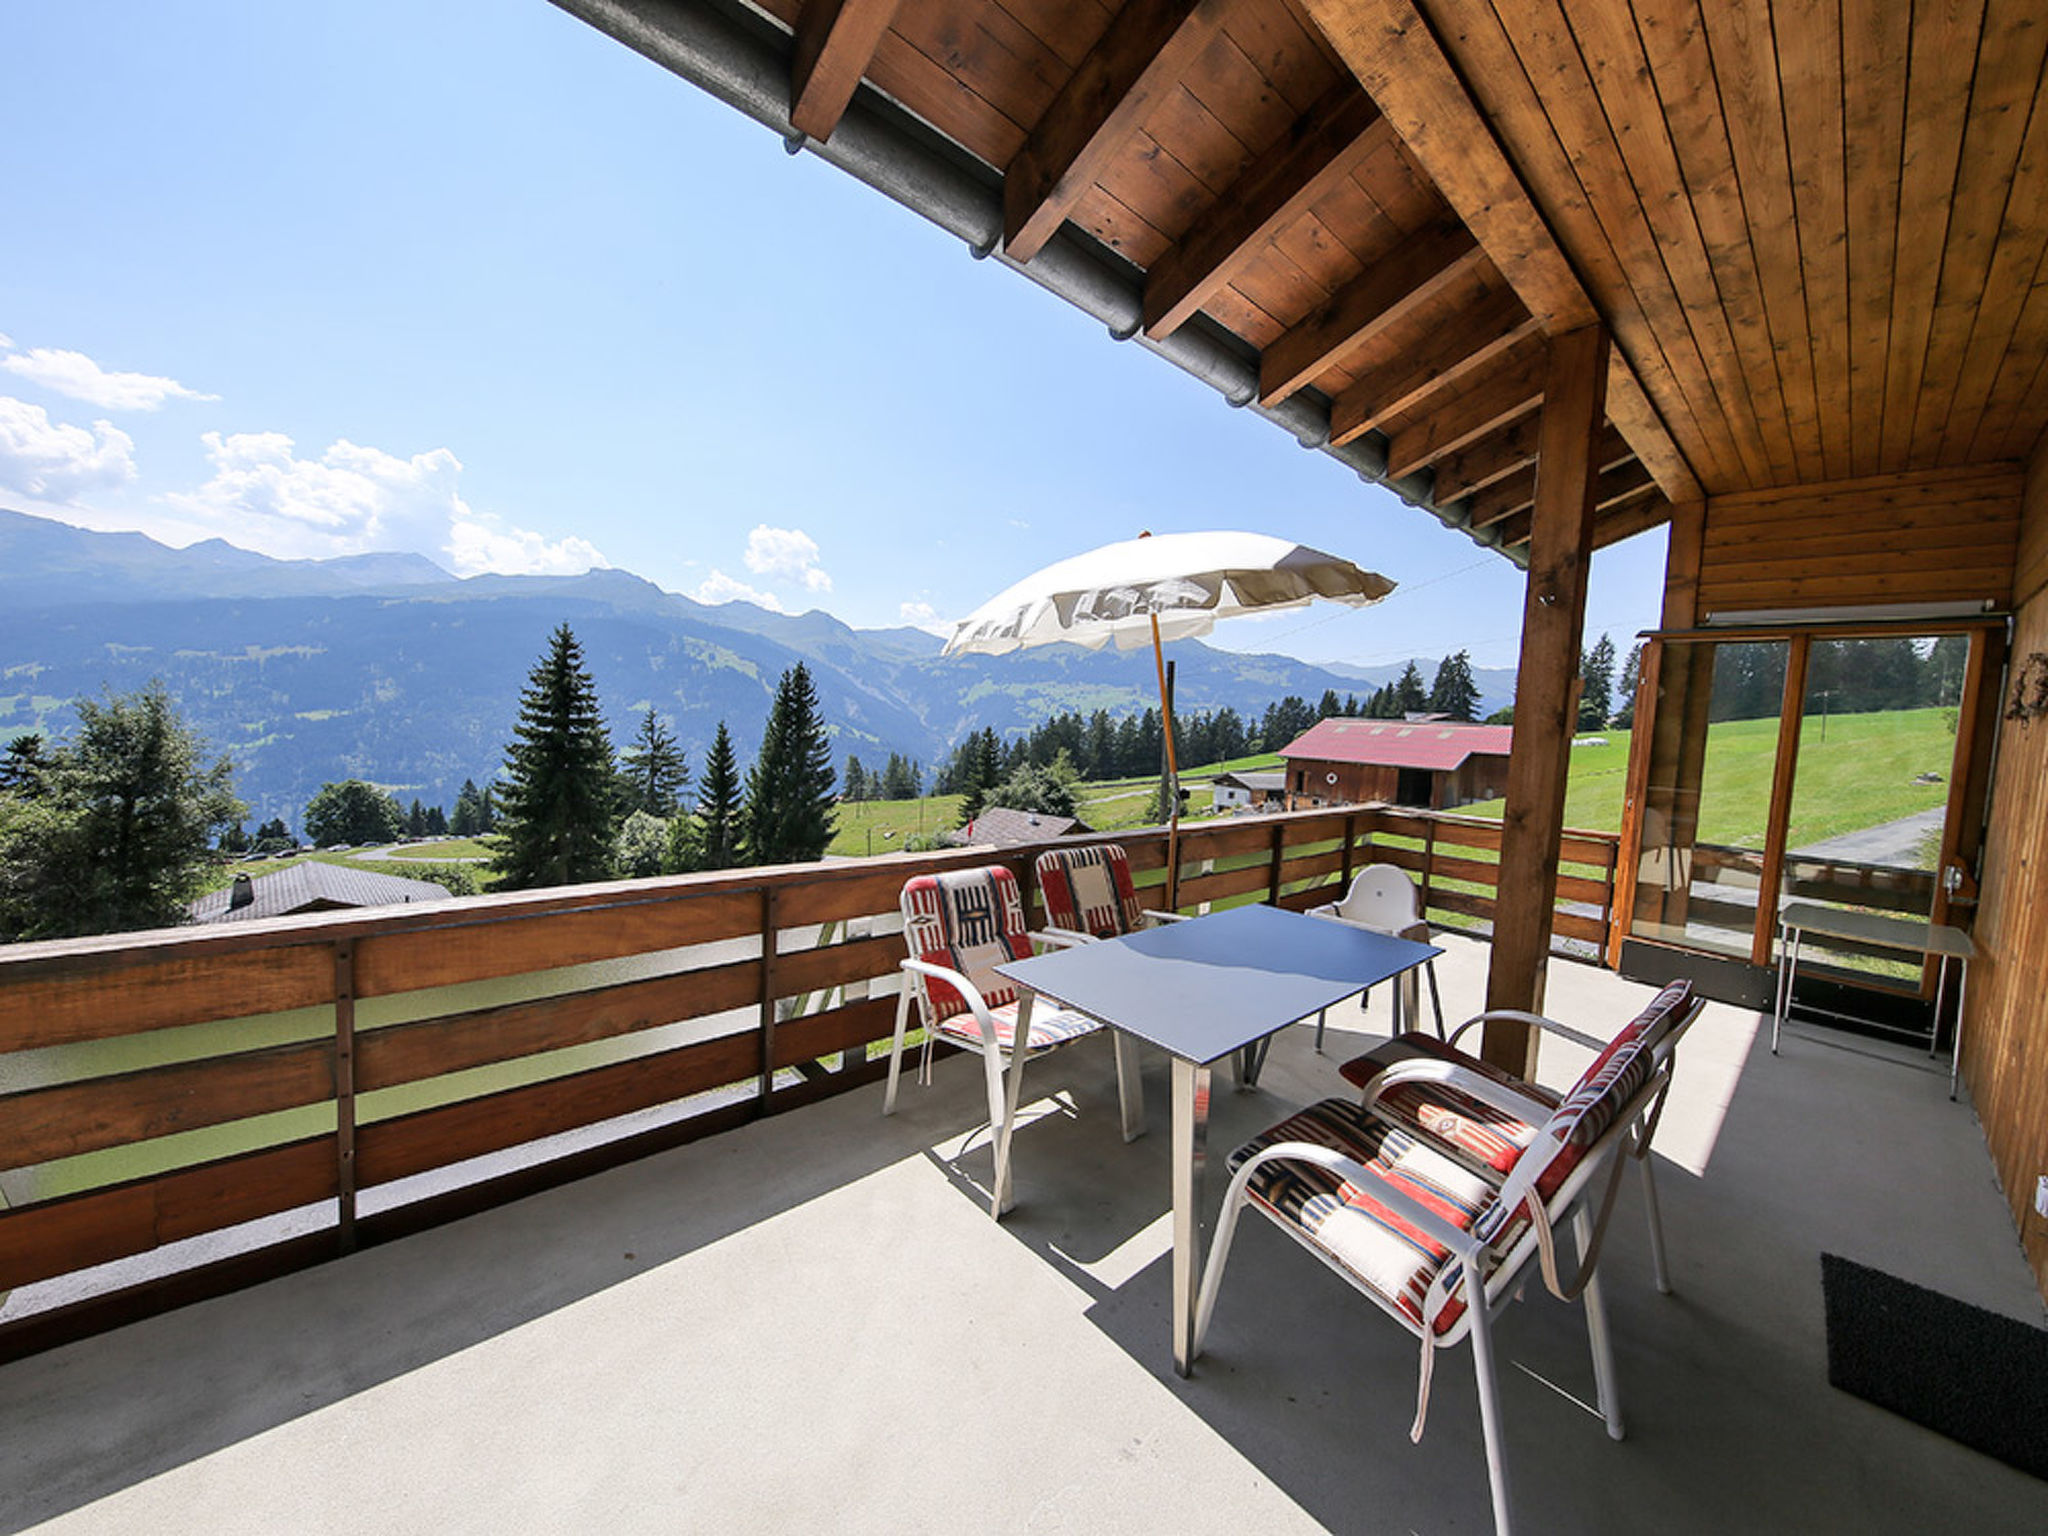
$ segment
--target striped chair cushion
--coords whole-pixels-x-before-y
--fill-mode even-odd
[[[1471,1167],[1507,1174],[1532,1142],[1540,1126],[1485,1103],[1448,1084],[1422,1082],[1396,1084],[1377,1101],[1376,1109]],[[1523,1083],[1478,1058],[1471,1058],[1427,1034],[1411,1032],[1340,1069],[1347,1078],[1364,1088],[1378,1072],[1400,1060],[1424,1056],[1456,1063],[1484,1075],[1555,1110],[1558,1096],[1534,1084]],[[1377,1058],[1377,1065],[1365,1070]]]
[[[1263,1166],[1253,1177],[1249,1194],[1275,1218],[1296,1228],[1327,1253],[1361,1286],[1377,1293],[1419,1328],[1424,1326],[1432,1285],[1441,1277],[1454,1284],[1458,1276],[1445,1274],[1449,1252],[1367,1192],[1323,1168],[1279,1159]],[[1356,1103],[1329,1099],[1304,1110],[1237,1149],[1228,1161],[1234,1171],[1265,1146],[1291,1141],[1307,1142],[1342,1152],[1463,1230],[1497,1228],[1490,1238],[1497,1252],[1513,1245],[1528,1224],[1527,1211],[1501,1212],[1487,1182],[1403,1131],[1369,1115]],[[1428,1324],[1438,1335],[1447,1332],[1465,1312],[1465,1301],[1454,1295],[1439,1306]]]
[[[1036,860],[1036,872],[1050,925],[1107,939],[1137,930],[1142,924],[1142,912],[1133,885],[1125,851],[1115,844],[1050,849]]]
[[[1034,1007],[1029,1029],[1027,1050],[1042,1050],[1088,1034],[1102,1027],[1098,1021],[1078,1013],[1053,1007],[1042,1001]],[[935,1027],[940,1035],[979,1045],[983,1043],[979,1025],[972,1013],[963,1011],[950,1016]],[[989,1008],[999,1048],[1004,1051],[1012,1050],[1019,1004],[1013,1001]]]
[[[1026,930],[1022,900],[1015,876],[1007,868],[992,866],[912,878],[900,895],[907,949],[912,957],[959,971],[973,983],[991,1008],[1015,1003],[1018,989],[993,970],[998,964],[1031,957],[1032,949]],[[960,991],[942,981],[917,975],[914,979],[929,1024],[936,1026],[968,1009]]]
[[[1611,1126],[1615,1114],[1639,1091],[1654,1069],[1654,1051],[1691,1002],[1691,984],[1682,980],[1662,990],[1649,1006],[1617,1034],[1562,1099],[1536,1084],[1523,1081],[1422,1033],[1410,1032],[1341,1067],[1344,1077],[1363,1089],[1388,1067],[1419,1056],[1454,1062],[1553,1107],[1549,1123],[1565,1142],[1538,1182],[1539,1193],[1547,1199],[1559,1188],[1586,1151]],[[1505,1176],[1543,1128],[1439,1083],[1396,1084],[1377,1103],[1381,1112],[1468,1166]]]

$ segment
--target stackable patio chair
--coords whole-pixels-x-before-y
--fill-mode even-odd
[[[910,1009],[916,1006],[926,1033],[919,1080],[929,1083],[932,1044],[936,1038],[982,1056],[996,1153],[990,1210],[997,1219],[1011,1206],[1011,1148],[1024,1064],[1105,1028],[1098,1021],[1075,1012],[1036,1002],[995,971],[996,966],[1034,953],[1016,877],[1006,867],[990,866],[914,878],[904,886],[900,900],[908,957],[900,964],[905,976],[898,1004],[883,1113],[894,1114]],[[1143,1131],[1139,1079],[1131,1041],[1113,1031],[1125,1140]]]
[[[1041,936],[1053,942],[1071,944],[1118,937],[1157,923],[1181,920],[1177,914],[1141,909],[1130,872],[1126,850],[1115,843],[1049,848],[1035,860],[1035,870],[1048,922]]]
[[[1658,1078],[1668,1086],[1675,1047],[1705,1006],[1687,979],[1669,984],[1609,1043],[1548,1018],[1513,1010],[1492,1010],[1466,1021],[1445,1041],[1418,1031],[1410,1031],[1341,1066],[1342,1076],[1360,1088],[1373,1113],[1420,1138],[1482,1179],[1498,1185],[1512,1170],[1562,1100],[1551,1090],[1514,1076],[1458,1049],[1457,1042],[1469,1031],[1494,1019],[1517,1020],[1596,1052],[1595,1066],[1624,1039],[1647,1038]],[[1650,1150],[1666,1096],[1660,1092],[1633,1125],[1625,1151],[1640,1169],[1656,1287],[1664,1295],[1671,1291]],[[1462,1073],[1479,1075],[1519,1101],[1519,1107],[1498,1096],[1485,1102],[1464,1091],[1456,1079],[1439,1074],[1431,1064],[1452,1064]]]
[[[1377,863],[1368,866],[1354,878],[1343,899],[1307,909],[1311,915],[1341,921],[1390,936],[1428,943],[1430,932],[1414,882],[1406,872],[1393,864]],[[1438,1036],[1444,1035],[1444,1019],[1433,957],[1425,966]],[[1325,1016],[1318,1014],[1315,1047],[1321,1053],[1324,1044]],[[1397,979],[1396,988],[1413,988],[1413,976]],[[1415,996],[1419,1013],[1419,992]]]
[[[1420,1341],[1418,1398],[1411,1438],[1419,1442],[1425,1425],[1434,1351],[1471,1338],[1495,1521],[1502,1536],[1512,1528],[1492,1330],[1497,1317],[1520,1293],[1533,1263],[1554,1295],[1585,1304],[1597,1401],[1611,1438],[1623,1436],[1611,1345],[1597,1275],[1597,1261],[1630,1136],[1667,1089],[1672,1058],[1657,1049],[1674,1020],[1668,1013],[1625,1029],[1537,1127],[1502,1177],[1485,1178],[1377,1112],[1375,1102],[1324,1101],[1285,1120],[1231,1154],[1234,1171],[1198,1301],[1194,1353],[1204,1348],[1240,1213],[1249,1202]],[[1455,1061],[1419,1056],[1384,1073],[1375,1088],[1380,1098],[1393,1080],[1438,1082],[1511,1115],[1529,1112],[1530,1099]],[[1561,1274],[1554,1232],[1569,1222],[1579,1258],[1570,1277]]]

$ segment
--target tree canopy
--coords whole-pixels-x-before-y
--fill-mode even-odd
[[[815,861],[822,856],[833,835],[834,776],[830,746],[816,693],[805,664],[798,663],[782,675],[766,724],[760,751],[747,776],[742,815],[744,848],[750,864],[773,864]]]
[[[1468,651],[1461,650],[1442,659],[1437,670],[1428,703],[1429,711],[1443,714],[1456,721],[1471,722],[1476,720],[1480,695],[1472,670]]]
[[[651,705],[644,712],[632,743],[622,755],[620,779],[622,810],[644,812],[653,817],[664,819],[674,814],[690,778],[686,757],[673,734]]]
[[[694,847],[687,841],[678,849],[672,836],[672,868],[724,869],[732,866],[740,860],[742,791],[734,750],[726,723],[721,719],[699,784]],[[693,854],[697,862],[685,863]]]
[[[249,809],[233,795],[231,765],[225,756],[207,762],[207,744],[183,721],[160,682],[134,694],[77,702],[78,732],[68,744],[36,753],[42,761],[35,786],[0,789],[0,939],[23,940],[131,930],[180,923],[203,882],[214,836],[244,820]]]
[[[362,780],[350,779],[323,784],[307,804],[302,820],[308,841],[322,847],[384,843],[396,840],[406,830],[407,818],[394,796]],[[420,820],[424,826],[423,807]]]
[[[520,711],[507,752],[498,831],[502,840],[494,864],[502,888],[523,889],[604,880],[611,872],[615,772],[609,735],[602,718],[597,692],[573,632],[565,623],[552,632],[547,653],[534,667],[521,696]]]

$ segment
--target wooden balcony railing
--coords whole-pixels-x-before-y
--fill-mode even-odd
[[[988,863],[990,853],[972,850],[655,880],[0,949],[0,1206],[0,1292],[151,1254],[147,1275],[81,1277],[71,1288],[88,1295],[0,1323],[0,1360],[377,1242],[870,1081],[893,1021],[900,887],[913,873]],[[1195,824],[1183,834],[1182,908],[1263,900],[1297,908],[1327,899],[1363,864],[1384,858],[1416,872],[1438,917],[1487,919],[1494,910],[1498,823],[1364,807]],[[1560,938],[1598,944],[1611,906],[1612,841],[1575,836],[1565,851],[1575,869],[1558,880]],[[1143,894],[1164,882],[1165,834],[1154,829],[1122,836]],[[1036,849],[1001,853],[1025,880]],[[651,1128],[621,1117],[661,1112]]]

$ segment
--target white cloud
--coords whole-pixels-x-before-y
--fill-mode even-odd
[[[202,437],[213,465],[213,477],[195,492],[169,495],[168,503],[229,541],[283,557],[324,557],[373,551],[408,550],[439,558],[460,576],[492,571],[509,574],[569,574],[607,563],[595,547],[574,535],[552,542],[533,531],[507,527],[496,516],[471,509],[458,492],[461,462],[446,448],[404,458],[340,439],[315,460],[296,456],[293,440],[282,433],[207,434]]]
[[[754,588],[714,568],[691,595],[700,603],[714,605],[743,600],[773,612],[783,613],[789,611],[773,594]]]
[[[14,346],[13,339],[4,333],[0,333],[0,350],[12,350]]]
[[[751,530],[743,559],[747,569],[757,575],[780,576],[802,582],[807,589],[816,592],[831,591],[832,583],[829,575],[817,565],[819,550],[815,540],[800,530],[774,528],[764,524]]]
[[[950,637],[955,627],[952,623],[942,620],[933,606],[925,601],[904,601],[899,606],[899,615],[903,623],[940,637]]]
[[[10,397],[0,397],[0,485],[30,496],[64,504],[89,491],[117,486],[135,478],[132,438],[107,421],[96,421],[90,431],[75,425],[52,422],[44,409]]]
[[[0,359],[0,366],[36,385],[108,410],[155,411],[170,399],[217,400],[219,396],[197,392],[171,378],[132,372],[113,372],[102,369],[93,359],[75,351],[40,348]],[[0,344],[11,349],[12,343],[0,336]]]

